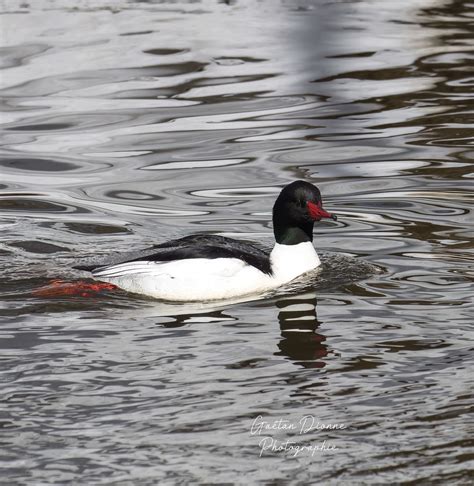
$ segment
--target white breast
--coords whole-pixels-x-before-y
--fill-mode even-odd
[[[318,267],[321,263],[312,242],[304,242],[296,245],[284,245],[276,243],[270,255],[272,269],[275,280],[279,282],[279,285],[286,283],[305,273]]]

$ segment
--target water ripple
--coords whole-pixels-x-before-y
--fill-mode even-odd
[[[7,484],[234,484],[237,470],[246,483],[323,484],[467,484],[469,477],[469,413],[472,402],[472,174],[472,15],[469,2],[394,2],[234,1],[120,2],[88,0],[73,6],[63,0],[18,3],[6,0],[0,3],[1,46],[0,241],[1,426],[5,452],[0,460]],[[217,303],[172,304],[117,291],[92,295],[40,296],[36,291],[57,279],[72,283],[85,275],[71,267],[89,260],[102,261],[198,231],[252,240],[269,249],[272,243],[271,207],[281,187],[293,179],[305,179],[320,186],[325,205],[339,220],[317,223],[313,240],[322,258],[323,268],[274,292],[248,299]],[[303,434],[294,429],[250,432],[258,416],[270,423],[283,419],[297,427],[305,416],[326,424],[345,424],[345,429],[315,429]],[[264,438],[304,446],[333,445],[338,449],[311,452],[261,450]]]

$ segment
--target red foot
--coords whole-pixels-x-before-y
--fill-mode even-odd
[[[31,292],[33,295],[39,297],[53,297],[72,296],[91,297],[103,291],[111,291],[117,289],[116,285],[100,282],[94,283],[82,281],[72,282],[68,282],[60,280],[53,280],[47,285]]]

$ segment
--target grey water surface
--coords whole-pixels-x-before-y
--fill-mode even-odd
[[[75,1],[57,0],[19,1],[1,0],[0,5],[0,229],[0,404],[0,483],[7,485],[117,485],[254,484],[287,485],[470,484],[473,461],[473,216],[473,167],[474,3],[456,0]],[[165,240],[199,232],[232,236],[272,246],[271,206],[282,185],[301,178],[319,185],[327,208],[340,219],[316,224],[315,244],[323,256],[323,270],[265,298],[237,302],[180,304],[160,302],[119,291],[85,295],[39,295],[35,292],[55,279],[71,282],[88,278],[71,266],[140,249]]]

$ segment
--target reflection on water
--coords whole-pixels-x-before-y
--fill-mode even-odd
[[[235,482],[236,472],[257,482],[351,484],[411,483],[467,484],[472,350],[472,5],[466,0],[420,0],[408,2],[228,1],[79,1],[4,2],[0,2],[0,130],[0,268],[0,326],[2,407],[3,475],[8,484],[190,484]],[[328,208],[340,219],[317,224],[314,241],[323,258],[323,270],[259,300],[182,306],[112,291],[92,296],[40,297],[34,291],[56,278],[71,281],[81,277],[71,266],[88,259],[103,259],[195,232],[220,233],[272,246],[271,205],[281,186],[298,177],[318,184]],[[312,456],[273,451],[259,457],[258,438],[250,434],[251,423],[259,414],[267,420],[286,419],[296,424],[304,415],[314,415],[323,423],[346,423],[348,428],[300,435],[288,430],[269,434],[305,445],[328,440],[339,448]]]
[[[277,307],[280,308],[278,318],[280,325],[282,339],[279,344],[280,351],[279,355],[286,356],[296,362],[300,362],[305,368],[320,368],[325,367],[324,358],[328,353],[327,345],[323,342],[327,339],[317,332],[319,325],[316,314],[316,308],[317,302],[315,293],[301,294],[287,299],[283,299],[277,302]]]
[[[323,359],[328,353],[327,347],[324,342],[326,338],[317,332],[319,325],[316,314],[317,297],[315,293],[304,293],[277,299],[274,303],[278,311],[278,319],[282,338],[278,344],[279,351],[274,355],[287,357],[292,361],[308,368],[322,368],[325,364]],[[172,315],[167,315],[168,321],[160,322],[159,326],[167,328],[180,328],[193,323],[204,323],[234,321],[238,320],[222,310],[216,310],[220,307],[226,308],[233,303],[228,302],[224,304],[212,303],[200,305],[194,304],[195,309],[193,313],[179,314],[184,310],[177,305]],[[163,304],[162,312],[168,314],[173,310],[172,304]],[[192,306],[188,306],[186,310],[190,311]],[[152,312],[157,312],[155,306]]]

